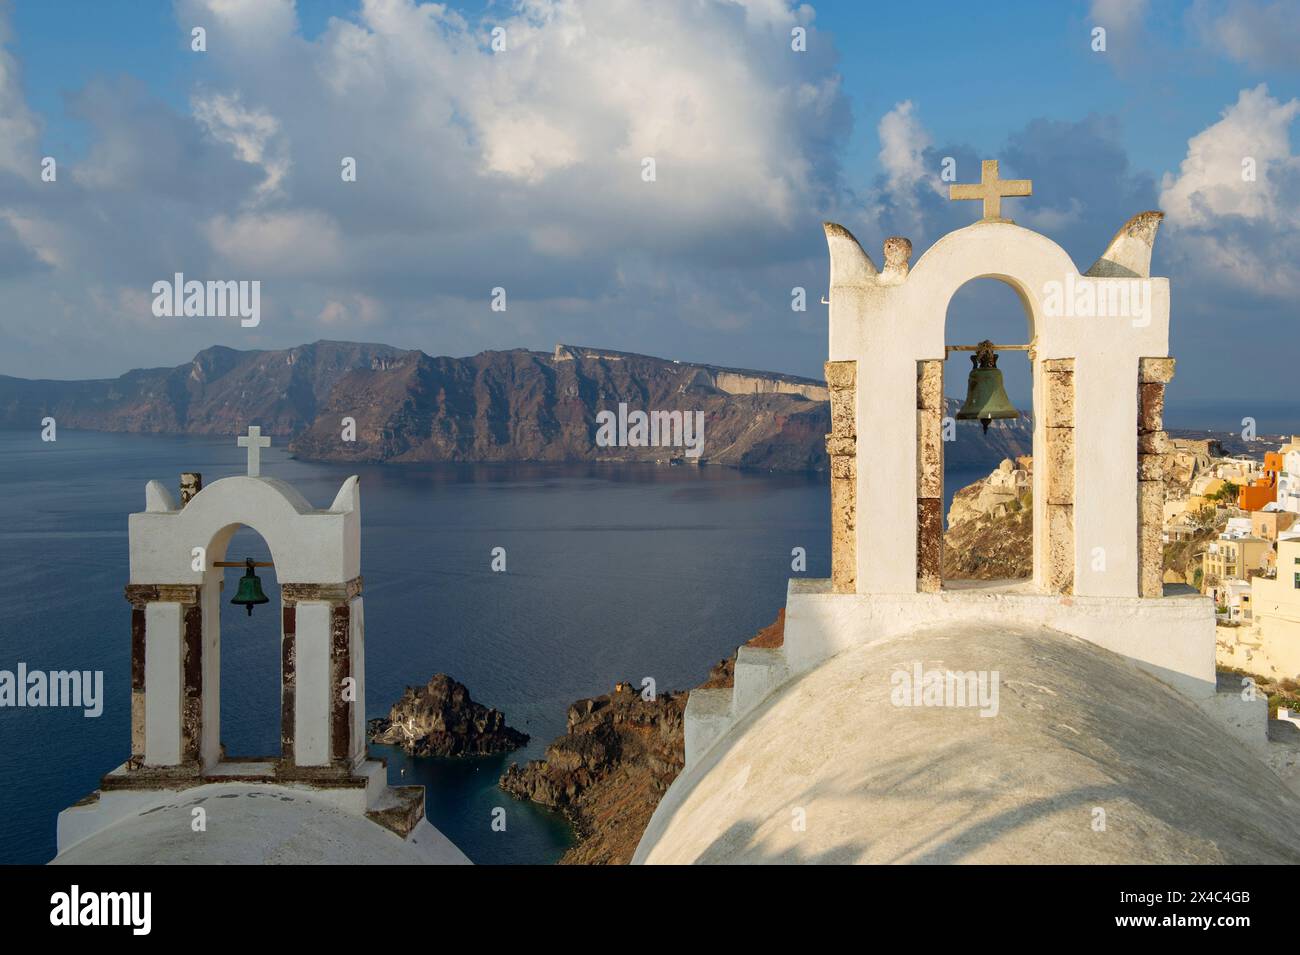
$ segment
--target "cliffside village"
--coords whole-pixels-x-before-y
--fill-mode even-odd
[[[1292,436],[1290,441],[1257,457],[1227,455],[1215,439],[1168,438],[1164,458],[1166,497],[1163,507],[1164,583],[1187,584],[1212,597],[1216,607],[1217,663],[1274,681],[1300,681],[1300,436]],[[946,576],[991,579],[1025,577],[1031,575],[1032,527],[1028,520],[1033,482],[1033,459],[1029,455],[1003,461],[990,475],[955,493],[948,515],[944,556]]]
[[[1296,679],[1300,674],[1300,503],[1300,435],[1258,458],[1224,455],[1214,440],[1170,439],[1163,531],[1167,557],[1166,582],[1184,580],[1215,599],[1217,622],[1218,664],[1277,679]],[[1181,572],[1168,558],[1181,550],[1187,556]]]

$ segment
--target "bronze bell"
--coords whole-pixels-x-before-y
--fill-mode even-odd
[[[247,614],[251,616],[254,605],[269,603],[269,599],[263,592],[260,579],[254,572],[254,562],[252,558],[246,558],[246,573],[240,578],[237,592],[230,602],[235,605],[244,605],[247,609]]]
[[[986,434],[992,419],[1017,419],[1020,413],[1011,403],[1005,391],[1002,373],[996,366],[997,355],[991,340],[984,340],[977,345],[976,351],[971,357],[973,367],[968,379],[968,392],[964,403],[956,416],[956,420],[979,420]]]

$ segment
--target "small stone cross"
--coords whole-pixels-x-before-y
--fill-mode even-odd
[[[237,441],[238,446],[247,448],[248,461],[247,466],[248,476],[255,477],[260,476],[260,449],[271,445],[271,438],[261,436],[260,426],[249,426],[247,436],[238,436]]]
[[[1032,180],[1000,180],[998,170],[998,160],[982,160],[981,180],[979,184],[955,184],[950,186],[950,200],[983,200],[983,217],[984,221],[1003,222],[1012,222],[1002,217],[1000,206],[1002,197],[1019,197],[1032,195]]]

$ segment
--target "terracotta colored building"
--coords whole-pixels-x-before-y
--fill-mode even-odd
[[[1248,485],[1240,487],[1238,493],[1238,508],[1249,511],[1256,511],[1275,501],[1277,497],[1278,474],[1282,469],[1282,456],[1276,452],[1266,452],[1262,476],[1251,480]]]

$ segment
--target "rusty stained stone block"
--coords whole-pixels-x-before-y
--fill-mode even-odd
[[[854,592],[856,575],[855,556],[855,522],[856,470],[853,458],[835,458],[832,463],[831,504],[832,583],[835,592]],[[835,476],[837,462],[844,476]]]
[[[944,460],[942,434],[942,416],[939,410],[922,410],[917,412],[917,493],[919,498],[941,498],[943,494],[943,476]]]
[[[182,763],[187,765],[196,764],[200,761],[202,720],[202,699],[183,698],[181,711],[182,731]]]
[[[942,390],[943,384],[943,362],[936,360],[917,361],[917,409],[922,410],[930,410],[942,413],[944,406]]]
[[[133,605],[131,620],[131,685],[133,690],[143,691],[145,687],[145,681],[146,613],[143,605]]]
[[[285,605],[282,609],[282,697],[281,724],[281,764],[290,766],[294,765],[296,661],[296,606]]]
[[[1160,480],[1141,480],[1139,484],[1139,592],[1142,597],[1163,597],[1163,583],[1164,569],[1162,531],[1164,495],[1164,482]]]
[[[1046,471],[1045,478],[1046,500],[1049,505],[1072,505],[1074,492],[1074,432],[1073,428],[1045,428],[1046,460]]]
[[[1072,428],[1074,424],[1074,374],[1070,371],[1047,371],[1045,375],[1046,394],[1045,425],[1049,428]]]
[[[360,595],[363,589],[363,577],[359,575],[346,582],[329,584],[319,583],[285,583],[281,585],[281,598],[285,604],[295,604],[299,601],[313,601],[346,602]]]
[[[1165,453],[1168,449],[1166,432],[1161,431],[1138,433],[1138,455],[1159,455]]]
[[[1144,527],[1153,526],[1159,531],[1163,524],[1164,483],[1160,480],[1139,481],[1139,520]]]
[[[1138,454],[1138,475],[1139,481],[1163,481],[1167,459],[1167,455],[1159,454]]]
[[[145,694],[143,689],[131,689],[131,751],[132,761],[142,761],[145,751]]]
[[[1140,383],[1138,397],[1138,432],[1154,432],[1163,431],[1164,385],[1160,383]]]
[[[131,746],[132,762],[142,761],[145,750],[145,651],[146,615],[143,603],[133,603],[131,615]]]
[[[1048,528],[1045,567],[1045,586],[1050,593],[1072,594],[1074,578],[1074,534],[1072,505],[1058,505],[1048,504],[1046,508]]]
[[[838,457],[853,458],[856,454],[856,437],[831,434],[826,436],[826,445],[828,454],[833,460]]]
[[[942,499],[938,497],[917,499],[917,571],[918,589],[923,592],[939,592],[942,588],[942,542],[943,536]]]
[[[182,661],[183,683],[183,692],[186,697],[201,697],[203,688],[202,659],[202,608],[196,604],[186,608],[183,623],[183,657]]]
[[[198,601],[199,585],[181,584],[127,584],[124,589],[124,596],[133,606],[142,608],[147,602],[173,602],[185,605],[193,604]]]
[[[190,500],[202,490],[202,474],[197,472],[182,472],[180,476],[180,504],[182,508],[188,504]]]
[[[830,455],[831,485],[832,580],[835,592],[853,592],[855,581],[855,543],[854,539],[856,484],[856,434],[854,405],[855,399],[856,361],[825,362],[825,372],[830,391],[831,435],[827,435],[827,448]]]
[[[824,362],[824,367],[828,388],[833,391],[837,390],[854,389],[856,381],[856,361]]]
[[[1043,365],[1044,371],[1048,373],[1074,373],[1074,359],[1070,358],[1068,359],[1043,359]]]
[[[202,729],[202,699],[203,685],[202,662],[202,608],[196,604],[187,608],[184,617],[182,657],[182,723],[181,727],[182,759],[188,763],[199,760]]]
[[[855,398],[854,382],[856,377],[856,362],[827,362],[825,366],[830,394],[831,431],[833,435],[844,437],[852,437],[856,435],[854,406]]]
[[[830,400],[831,433],[836,436],[851,438],[856,435],[854,406],[855,392],[849,389],[848,391],[830,391]]]
[[[883,246],[884,267],[881,273],[882,278],[886,277],[900,280],[906,277],[909,271],[909,262],[913,247],[911,242],[908,238],[899,236],[892,236],[885,239]]]
[[[334,760],[345,760],[349,754],[352,702],[344,698],[343,683],[351,674],[350,633],[350,606],[346,603],[332,607],[331,618],[331,675],[332,679],[331,730],[331,754]]]
[[[424,816],[425,786],[404,786],[392,787],[391,794],[397,797],[391,806],[381,809],[368,810],[366,814],[368,818],[405,839]]]
[[[1159,383],[1166,384],[1172,380],[1175,372],[1175,359],[1168,357],[1139,358],[1139,383]]]

